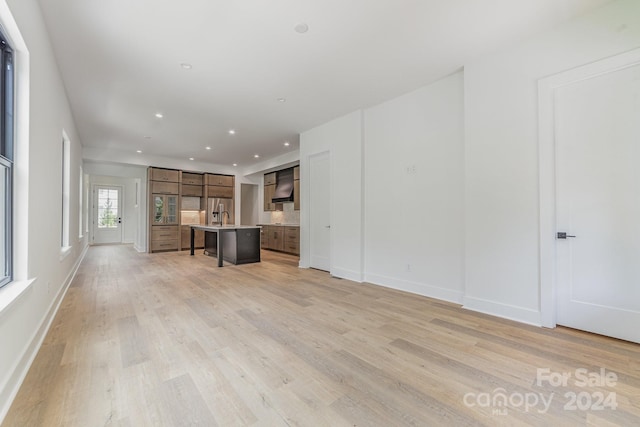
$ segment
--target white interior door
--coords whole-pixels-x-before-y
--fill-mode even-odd
[[[563,325],[636,342],[640,341],[640,65],[598,75],[557,89],[555,101],[556,187],[557,194],[556,215],[557,232],[564,232],[573,237],[557,237],[557,323]]]
[[[310,267],[326,271],[330,271],[331,264],[330,259],[330,238],[331,232],[330,227],[331,223],[330,212],[330,157],[328,152],[310,157],[309,166],[310,193],[309,198],[310,222]]]
[[[123,191],[121,186],[98,185],[94,185],[93,192],[93,243],[98,244],[105,244],[122,243],[122,195]]]

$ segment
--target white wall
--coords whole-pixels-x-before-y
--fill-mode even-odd
[[[433,84],[366,110],[364,115],[365,155],[365,265],[366,281],[461,303],[463,291],[463,244],[464,240],[463,219],[463,73],[459,72]]]
[[[538,79],[640,46],[640,1],[622,0],[611,4],[535,37],[509,50],[499,52],[465,65],[465,179],[466,187],[465,220],[466,236],[465,245],[466,287],[465,307],[535,324],[541,324],[540,313],[539,237],[537,107],[537,83]]]
[[[453,301],[461,301],[463,293],[463,156],[463,73],[459,72],[431,85],[366,110],[353,113],[301,134],[301,266],[308,267],[308,237],[309,213],[306,209],[309,192],[308,162],[310,156],[329,150],[331,161],[331,273],[336,276],[374,283]]]
[[[363,157],[362,136],[363,112],[357,111],[301,134],[300,152],[301,196],[300,220],[301,226],[301,242],[300,267],[309,267],[309,157],[329,150],[331,165],[331,183],[330,187],[331,201],[331,275],[362,282],[364,261],[363,242],[363,209],[362,170]]]
[[[301,266],[308,266],[308,213],[305,209],[309,189],[307,164],[309,155],[330,150],[332,165],[332,269],[332,274],[356,280],[360,277],[375,283],[453,301],[461,301],[468,308],[537,325],[541,324],[540,306],[537,105],[537,81],[544,77],[640,46],[640,1],[619,0],[507,49],[465,64],[464,71],[380,105],[347,115],[303,133],[301,137],[302,208],[301,221]]]
[[[78,211],[81,156],[81,142],[78,136],[39,7],[37,0],[11,0],[0,4],[0,18],[5,29],[12,27],[7,4],[29,52],[18,47],[16,66],[18,90],[17,97],[17,122],[29,121],[25,128],[17,129],[17,167],[15,177],[16,191],[16,262],[18,266],[16,278],[27,285],[11,303],[0,312],[0,420],[3,418],[42,340],[55,311],[86,248],[86,236],[78,238],[80,216]],[[63,131],[68,135],[70,142],[70,194],[69,243],[72,247],[63,257],[61,253],[62,153],[61,143]],[[6,299],[15,287],[16,282],[4,287],[0,292],[0,299]]]
[[[259,186],[254,184],[241,184],[241,214],[240,225],[254,225],[258,224],[259,212],[263,206],[263,204],[259,203],[258,196],[258,190]]]

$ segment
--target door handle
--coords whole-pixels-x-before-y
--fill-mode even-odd
[[[577,237],[574,235],[569,235],[565,232],[557,232],[557,239],[562,239],[573,238]]]
[[[328,225],[324,227],[330,229],[331,227],[332,226]]]

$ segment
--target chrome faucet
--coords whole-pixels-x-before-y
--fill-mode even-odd
[[[218,206],[218,217],[219,225],[222,226],[224,225],[224,216],[226,213],[228,221],[230,218],[229,212],[224,210],[224,204],[222,203],[221,202]]]

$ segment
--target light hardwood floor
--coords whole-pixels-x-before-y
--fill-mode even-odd
[[[263,263],[217,268],[213,258],[186,253],[138,254],[129,246],[91,247],[2,426],[288,426],[573,425],[640,425],[640,345],[564,328],[540,329],[468,311],[456,305],[380,287],[331,278],[327,273],[297,268],[297,258],[263,251]],[[618,376],[614,384],[579,387],[575,370],[584,369],[598,380],[602,368]],[[538,384],[537,369],[547,369],[552,377],[565,372],[572,375],[566,385]],[[580,410],[598,403],[599,397],[611,396],[603,410]],[[501,393],[508,399],[505,407],[498,398]],[[572,411],[571,392],[578,398]],[[615,410],[606,406],[617,403]]]

